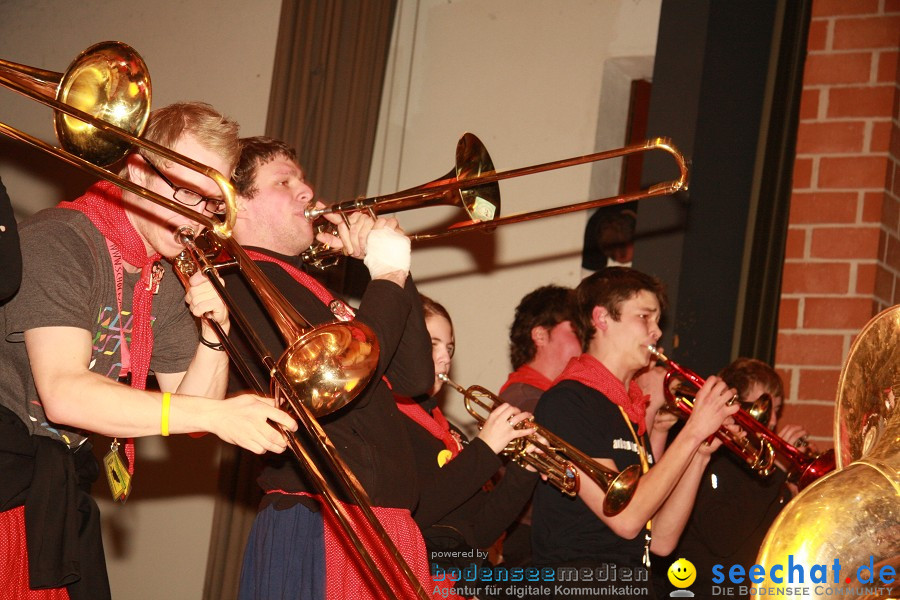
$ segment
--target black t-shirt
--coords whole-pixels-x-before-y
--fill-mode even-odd
[[[422,394],[432,385],[434,376],[430,342],[416,288],[409,277],[405,289],[388,281],[376,280],[369,283],[355,318],[373,328],[380,345],[379,363],[371,381],[357,398],[336,412],[319,419],[338,452],[368,494],[373,506],[413,509],[418,501],[418,485],[412,460],[413,453],[391,390],[381,376],[386,376],[395,392],[406,395]],[[273,357],[279,357],[287,346],[257,298],[238,274],[226,274],[225,279],[227,289]],[[278,265],[270,262],[259,262],[260,269],[309,323],[315,325],[335,321],[334,315],[317,297]],[[263,489],[317,493],[291,452],[278,455],[266,454],[259,482]],[[268,383],[268,376],[246,344],[237,327],[232,327],[232,337],[242,348],[242,353],[260,381]],[[280,509],[301,502],[316,511],[317,503],[295,495],[267,494],[263,501],[263,507],[273,503]],[[256,249],[301,268],[298,257],[288,257]],[[333,477],[328,477],[341,500],[348,501]],[[247,388],[245,384],[233,384],[232,388]]]
[[[646,543],[646,529],[631,540],[623,539],[615,533],[578,497],[572,498],[547,485],[539,485],[534,497],[532,529],[533,559],[536,565],[556,566],[570,564],[614,564],[620,566],[641,567]],[[535,412],[535,421],[590,457],[612,459],[619,471],[631,465],[640,464],[639,448],[618,406],[601,393],[579,382],[564,380],[555,385],[542,395]],[[643,441],[650,461],[648,437],[645,433]]]
[[[678,546],[670,556],[672,560],[681,556],[692,562],[696,568],[697,578],[690,588],[697,598],[712,598],[712,567],[717,564],[723,565],[726,573],[732,564],[743,565],[746,573],[755,562],[759,548],[771,524],[791,496],[785,484],[786,474],[778,468],[769,478],[764,479],[753,473],[731,452],[720,450],[714,454],[701,480],[693,510]],[[657,584],[665,596],[671,590],[668,581],[659,580]],[[662,558],[663,568],[654,568],[656,572],[664,572],[672,561]]]

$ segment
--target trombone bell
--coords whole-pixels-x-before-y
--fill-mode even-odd
[[[41,70],[0,59],[0,83],[5,83],[7,87],[39,101],[54,100],[83,112],[138,137],[142,134],[149,117],[151,101],[151,86],[148,68],[141,57],[133,48],[121,42],[107,41],[90,46],[75,58],[64,73]],[[127,140],[98,130],[92,125],[60,112],[55,112],[54,123],[57,138],[67,151],[95,165],[107,166],[123,158],[133,145]]]

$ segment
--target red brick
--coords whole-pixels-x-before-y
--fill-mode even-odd
[[[882,265],[878,265],[876,268],[874,292],[875,297],[883,300],[892,301],[895,289],[895,276]]]
[[[887,174],[887,157],[879,156],[858,156],[854,157],[823,157],[819,163],[818,183],[820,188],[862,188],[883,189]]]
[[[869,295],[873,295],[875,291],[876,274],[877,266],[875,263],[861,263],[857,265],[857,273],[855,285],[851,286],[851,293]]]
[[[875,14],[878,10],[878,0],[815,0],[812,4],[812,18],[842,15],[863,14]]]
[[[802,89],[801,96],[801,100],[799,112],[800,121],[816,119],[818,116],[819,104],[821,92],[819,89],[812,88]]]
[[[782,298],[779,305],[778,322],[778,331],[786,329],[796,329],[799,324],[799,299]]]
[[[900,201],[898,197],[885,195],[882,211],[881,223],[886,226],[889,230],[894,231],[900,230]]]
[[[832,49],[839,50],[870,48],[896,48],[898,41],[898,31],[900,31],[900,16],[875,16],[871,17],[851,18],[839,18],[834,21],[834,31],[832,41]]]
[[[785,258],[788,259],[805,258],[805,249],[806,231],[803,229],[789,228],[787,234],[785,252]]]
[[[881,85],[861,87],[857,86],[837,88],[833,88],[828,91],[828,103],[827,116],[833,118],[860,117],[877,117],[890,118],[896,89],[894,85]]]
[[[884,192],[880,191],[876,192],[863,193],[863,207],[861,219],[861,223],[882,223],[882,215],[885,196]]]
[[[855,192],[794,192],[791,197],[789,223],[794,224],[852,223],[856,222],[857,209],[859,194]]]
[[[849,289],[850,275],[850,265],[846,263],[814,263],[789,261],[785,263],[782,278],[782,294],[814,294],[847,293]]]
[[[870,70],[873,57],[872,53],[852,53],[830,54],[814,53],[808,55],[805,67],[804,78],[804,85],[847,84],[870,82]]]
[[[776,352],[776,362],[783,365],[790,364],[796,365],[827,366],[841,364],[844,341],[844,336],[840,335],[793,333],[779,333],[777,337]]]
[[[810,23],[808,31],[807,51],[826,50],[827,37],[830,20],[820,19],[813,19]]]
[[[796,147],[796,153],[800,155],[838,153],[858,153],[863,150],[863,140],[865,125],[862,121],[842,121],[838,122],[803,122],[799,123]]]
[[[871,298],[835,297],[831,298],[811,298],[805,300],[803,319],[803,329],[848,329],[859,330],[873,315],[873,303]]]
[[[869,152],[876,153],[887,153],[890,149],[892,132],[894,128],[893,123],[888,120],[883,121],[877,121],[872,123],[872,128],[869,148]]]
[[[794,164],[793,172],[792,189],[796,190],[801,189],[807,189],[811,187],[812,179],[812,172],[813,160],[809,158],[796,158]]]
[[[897,75],[898,55],[898,51],[883,51],[878,53],[877,74],[877,83],[893,83],[897,81]]]
[[[884,12],[888,14],[895,13],[900,13],[900,0],[885,0]]]
[[[782,424],[795,424],[802,425],[809,433],[811,438],[821,438],[827,440],[831,439],[833,434],[834,406],[830,405],[791,402],[785,405],[780,422]],[[825,443],[816,443],[820,451],[824,449]]]
[[[895,268],[900,268],[900,239],[895,235],[885,234],[885,236],[887,243],[886,255],[884,261],[886,264]]]
[[[774,368],[779,376],[782,380],[786,396],[790,396],[790,391],[792,388],[792,382],[794,374],[797,369],[782,369],[776,364]],[[784,399],[787,401],[787,398]]]
[[[872,259],[878,257],[880,229],[876,227],[837,228],[821,228],[813,230],[812,235],[810,254],[812,258]]]
[[[797,398],[801,400],[835,400],[841,368],[826,369],[799,369],[799,376],[798,393]]]

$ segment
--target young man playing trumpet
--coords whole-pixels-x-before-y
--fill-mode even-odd
[[[533,529],[534,565],[545,567],[589,567],[619,573],[620,578],[627,571],[634,586],[628,593],[633,597],[653,597],[649,575],[649,552],[666,555],[674,548],[690,514],[699,480],[718,442],[705,442],[738,407],[727,403],[736,393],[717,377],[710,377],[697,395],[693,413],[661,459],[655,462],[649,443],[648,401],[634,377],[652,361],[647,346],[656,345],[661,334],[658,324],[666,299],[660,281],[630,268],[607,267],[583,280],[576,290],[576,326],[583,343],[584,353],[570,362],[553,387],[542,396],[535,414],[536,421],[606,466],[620,471],[633,464],[640,464],[644,473],[629,505],[614,517],[603,513],[604,490],[582,475],[578,497],[572,500],[545,486],[539,486],[534,498]],[[590,591],[588,597],[598,597],[599,589],[592,588],[590,583],[572,584]]]

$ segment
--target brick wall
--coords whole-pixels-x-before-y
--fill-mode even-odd
[[[900,145],[898,47],[900,43],[900,0],[814,0],[803,86],[779,319],[775,366],[784,377],[787,395],[783,421],[805,424],[821,448],[831,446],[835,395],[840,370],[855,335],[872,316],[900,301]]]

